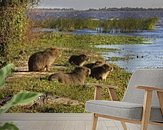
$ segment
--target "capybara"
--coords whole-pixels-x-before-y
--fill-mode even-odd
[[[80,54],[82,55],[72,55],[69,59],[69,63],[73,65],[83,66],[85,62],[89,60],[89,58],[84,54]]]
[[[29,71],[49,71],[49,68],[51,65],[56,59],[56,58],[60,56],[60,54],[61,54],[59,49],[55,48],[47,48],[47,49],[43,51],[37,52],[31,55],[29,59],[28,64]]]
[[[106,80],[107,77],[110,72],[113,71],[113,67],[107,64],[102,64],[104,65],[96,67],[92,69],[91,68],[91,72],[90,76],[97,79],[98,80]]]
[[[89,63],[84,65],[84,67],[86,67],[90,69],[92,69],[99,66],[103,65],[105,62],[103,61],[98,61],[100,60],[97,61],[93,63]]]
[[[62,83],[70,85],[84,85],[85,80],[88,75],[89,77],[90,71],[91,70],[85,67],[76,67],[72,72],[68,73],[58,72],[60,73],[55,73],[49,76],[48,79],[49,81],[56,80],[57,80]]]

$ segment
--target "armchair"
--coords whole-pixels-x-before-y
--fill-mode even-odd
[[[128,85],[127,89],[122,100],[123,101],[115,101],[117,100],[114,87],[108,86],[108,91],[112,101],[100,100],[100,92],[102,85],[95,85],[96,87],[95,91],[94,100],[87,101],[85,106],[86,110],[86,111],[91,112],[93,113],[93,117],[92,130],[96,130],[97,122],[99,117],[107,118],[120,121],[122,125],[124,130],[127,130],[126,122],[127,123],[141,124],[141,130],[147,130],[148,126],[148,124],[157,125],[158,125],[163,128],[163,75],[163,69],[141,69],[143,70],[138,70],[132,74],[131,78]]]

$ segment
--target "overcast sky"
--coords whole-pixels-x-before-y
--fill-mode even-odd
[[[153,8],[163,8],[163,0],[39,0],[41,1],[39,5],[39,7],[50,8],[67,8],[84,9],[93,8],[114,7],[136,7]]]

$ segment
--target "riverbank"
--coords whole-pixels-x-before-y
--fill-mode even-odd
[[[100,55],[103,50],[95,47],[95,45],[112,44],[120,44],[124,43],[129,44],[137,44],[142,43],[144,39],[140,37],[120,36],[85,35],[77,35],[57,33],[44,33],[40,35],[39,40],[32,43],[16,44],[9,46],[10,52],[10,61],[15,64],[17,68],[27,67],[27,62],[30,55],[37,51],[43,50],[49,47],[56,47],[62,49],[62,55],[52,67],[51,72],[63,71],[68,72],[70,71],[75,67],[68,64],[68,58],[73,54],[79,54],[83,53],[88,55],[90,58],[90,62],[93,62],[99,59],[104,60]],[[0,99],[1,99],[10,95],[12,96],[20,90],[24,90],[40,92],[45,94],[46,102],[41,99],[34,104],[29,105],[21,107],[22,106],[15,107],[10,109],[9,112],[69,112],[84,112],[84,105],[87,100],[93,99],[94,87],[90,85],[78,86],[73,86],[61,84],[57,82],[48,82],[47,78],[49,74],[34,76],[35,75],[24,76],[26,75],[20,77],[14,76],[17,72],[15,72],[12,77],[7,80],[7,87],[1,90],[0,95]],[[108,77],[106,81],[98,81],[89,77],[86,79],[86,83],[104,83],[102,84],[117,86],[116,90],[119,101],[123,95],[127,85],[129,78],[131,74],[122,69],[117,66],[112,64],[114,67],[114,69]],[[102,99],[109,99],[109,94],[108,96],[107,88],[103,88],[102,95]],[[113,48],[108,51],[115,51]]]

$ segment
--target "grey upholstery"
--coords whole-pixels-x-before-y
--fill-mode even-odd
[[[95,100],[89,101],[86,102],[86,111],[95,113],[100,114],[128,119],[137,120],[141,120],[142,116],[143,105],[144,97],[144,91],[142,90],[136,89],[136,86],[147,86],[163,88],[163,69],[143,69],[137,71],[132,75],[130,80],[126,91],[123,100],[122,98],[122,102],[112,101]],[[163,122],[163,116],[161,113],[161,112],[158,100],[156,93],[153,94],[151,116],[150,121]]]
[[[111,116],[116,117],[127,119],[134,120],[141,120],[142,116],[142,114],[143,106],[140,104],[124,102],[111,101],[101,100],[91,100],[86,102],[86,110],[89,112],[97,113],[99,114]],[[152,108],[151,116],[150,120],[152,121],[159,122],[163,122],[163,116],[161,114],[160,108],[156,107],[154,108]]]
[[[143,104],[144,95],[144,91],[142,90],[136,89],[136,86],[140,86],[140,85],[155,87],[163,88],[163,69],[141,69],[143,70],[138,70],[132,75],[128,85],[127,90],[124,97],[122,101],[126,102],[137,103]],[[152,106],[156,106],[159,107],[158,99],[156,93],[154,93],[153,96]]]

